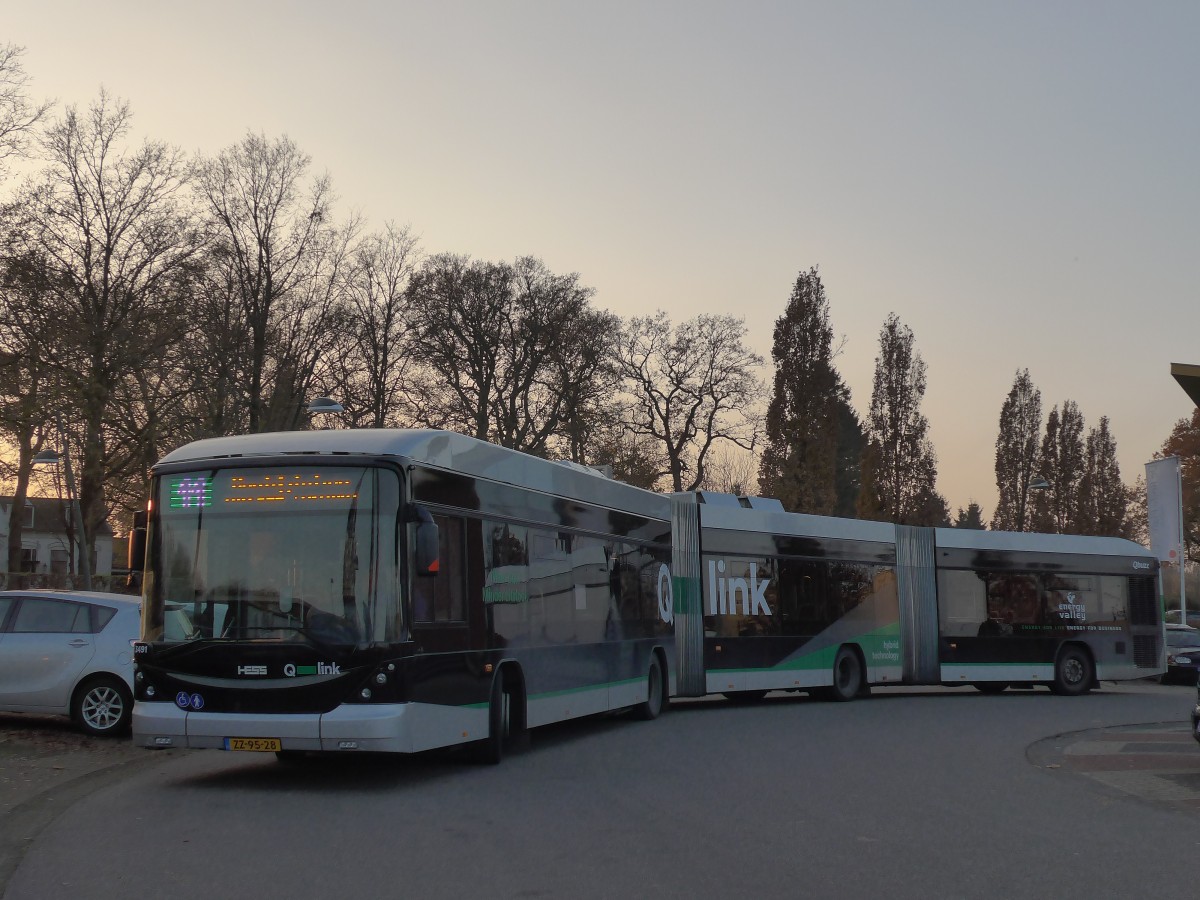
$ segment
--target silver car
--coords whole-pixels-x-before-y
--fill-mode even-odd
[[[82,730],[93,735],[119,735],[128,731],[132,714],[133,644],[140,635],[140,597],[98,592],[28,590],[0,592],[0,711],[69,715]]]

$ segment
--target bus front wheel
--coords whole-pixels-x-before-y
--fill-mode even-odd
[[[1082,694],[1090,690],[1094,677],[1094,672],[1091,660],[1087,653],[1078,647],[1068,646],[1061,651],[1055,666],[1055,676],[1051,688],[1055,694],[1074,696]]]

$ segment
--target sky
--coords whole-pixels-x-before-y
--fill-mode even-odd
[[[1077,402],[1089,430],[1108,416],[1124,480],[1131,485],[1192,404],[1170,375],[1171,362],[1200,363],[1200,180],[1196,163],[1200,139],[1200,3],[978,0],[970,2],[709,2],[398,0],[371,2],[27,2],[5,4],[0,41],[22,45],[33,96],[85,108],[103,89],[131,104],[135,135],[211,155],[252,133],[290,137],[332,179],[341,214],[360,213],[370,226],[409,225],[425,253],[450,252],[498,262],[529,254],[595,289],[594,304],[626,318],[664,309],[677,323],[704,313],[744,317],[750,347],[770,362],[773,329],[799,273],[818,266],[841,352],[835,361],[861,417],[869,407],[880,329],[893,311],[910,328],[929,371],[923,409],[938,459],[938,487],[953,512],[974,500],[989,519],[995,505],[994,449],[1000,409],[1018,371],[1027,368],[1042,397],[1043,417],[1066,400]]]

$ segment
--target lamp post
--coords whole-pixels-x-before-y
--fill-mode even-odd
[[[77,543],[78,572],[83,581],[84,589],[91,590],[92,584],[91,562],[82,513],[64,433],[60,426],[59,433],[64,446],[62,455],[51,449],[44,450],[36,454],[32,461],[35,465],[54,465],[63,464],[68,496],[74,521],[78,532]]]

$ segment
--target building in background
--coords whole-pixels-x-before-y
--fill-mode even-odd
[[[70,502],[58,498],[30,497],[25,502],[21,542],[21,563],[18,570],[9,572],[7,553],[0,552],[0,584],[9,589],[32,587],[68,588],[76,586],[70,573],[78,571],[77,559],[71,557],[77,551],[67,530]],[[94,588],[98,590],[108,589],[112,574],[114,534],[106,522],[96,535],[96,554],[93,572],[95,579]],[[7,547],[10,513],[14,497],[0,497],[0,547]]]

